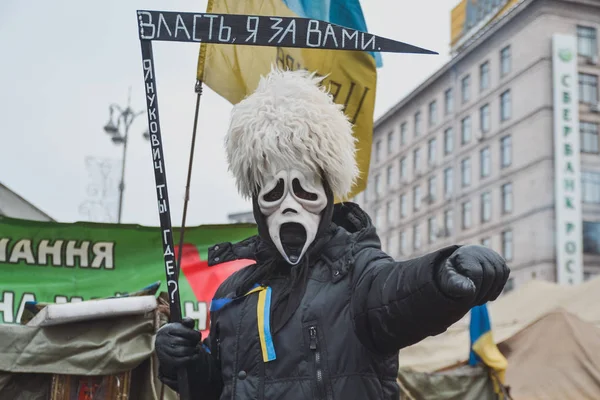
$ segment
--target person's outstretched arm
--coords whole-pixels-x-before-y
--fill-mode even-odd
[[[418,342],[429,336],[440,334],[461,318],[474,306],[496,299],[502,291],[510,273],[503,258],[495,252],[483,246],[451,246],[415,259],[404,261],[395,261],[376,246],[361,249],[355,254],[352,305],[356,333],[364,344],[374,352],[388,354]]]

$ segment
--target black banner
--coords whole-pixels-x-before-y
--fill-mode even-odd
[[[170,302],[171,322],[179,322],[181,318],[180,297],[178,283],[178,273],[175,261],[175,252],[169,202],[163,149],[159,117],[154,64],[152,49],[152,41],[142,40],[141,45],[146,99],[150,140],[154,170],[159,217],[160,221],[167,285]]]
[[[296,17],[286,17],[228,14],[187,13],[137,10],[140,40],[174,41],[181,42],[194,42],[262,46],[329,49],[334,50],[353,50],[375,52],[434,54],[438,53],[411,45],[319,20]]]

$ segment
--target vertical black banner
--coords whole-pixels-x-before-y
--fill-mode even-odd
[[[141,40],[141,45],[144,79],[150,139],[154,170],[161,234],[170,308],[170,322],[181,322],[182,316],[178,279],[179,275],[175,260],[173,233],[170,211],[164,156],[159,118],[158,103],[152,45],[151,40]],[[190,400],[188,372],[185,368],[178,372],[178,384],[179,392],[181,400]]]
[[[175,260],[175,252],[169,200],[161,132],[159,118],[158,103],[152,45],[151,40],[141,40],[142,59],[150,140],[156,187],[156,191],[162,239],[165,268],[170,305],[171,322],[179,322],[182,317],[180,302],[180,296],[178,284],[178,272]]]

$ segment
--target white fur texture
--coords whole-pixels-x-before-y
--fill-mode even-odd
[[[235,177],[238,190],[242,196],[248,198],[257,193],[267,177],[283,169],[292,169],[315,172],[321,176],[322,171],[336,198],[345,201],[359,173],[355,158],[355,139],[352,133],[352,125],[342,110],[342,106],[333,102],[333,98],[321,84],[323,78],[304,70],[286,71],[273,68],[268,75],[262,77],[255,91],[233,107],[229,129],[225,141],[229,169]]]

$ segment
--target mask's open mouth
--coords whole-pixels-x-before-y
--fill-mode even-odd
[[[284,223],[280,229],[280,238],[283,249],[291,262],[293,263],[297,262],[300,256],[307,239],[307,233],[304,227],[298,223]]]

